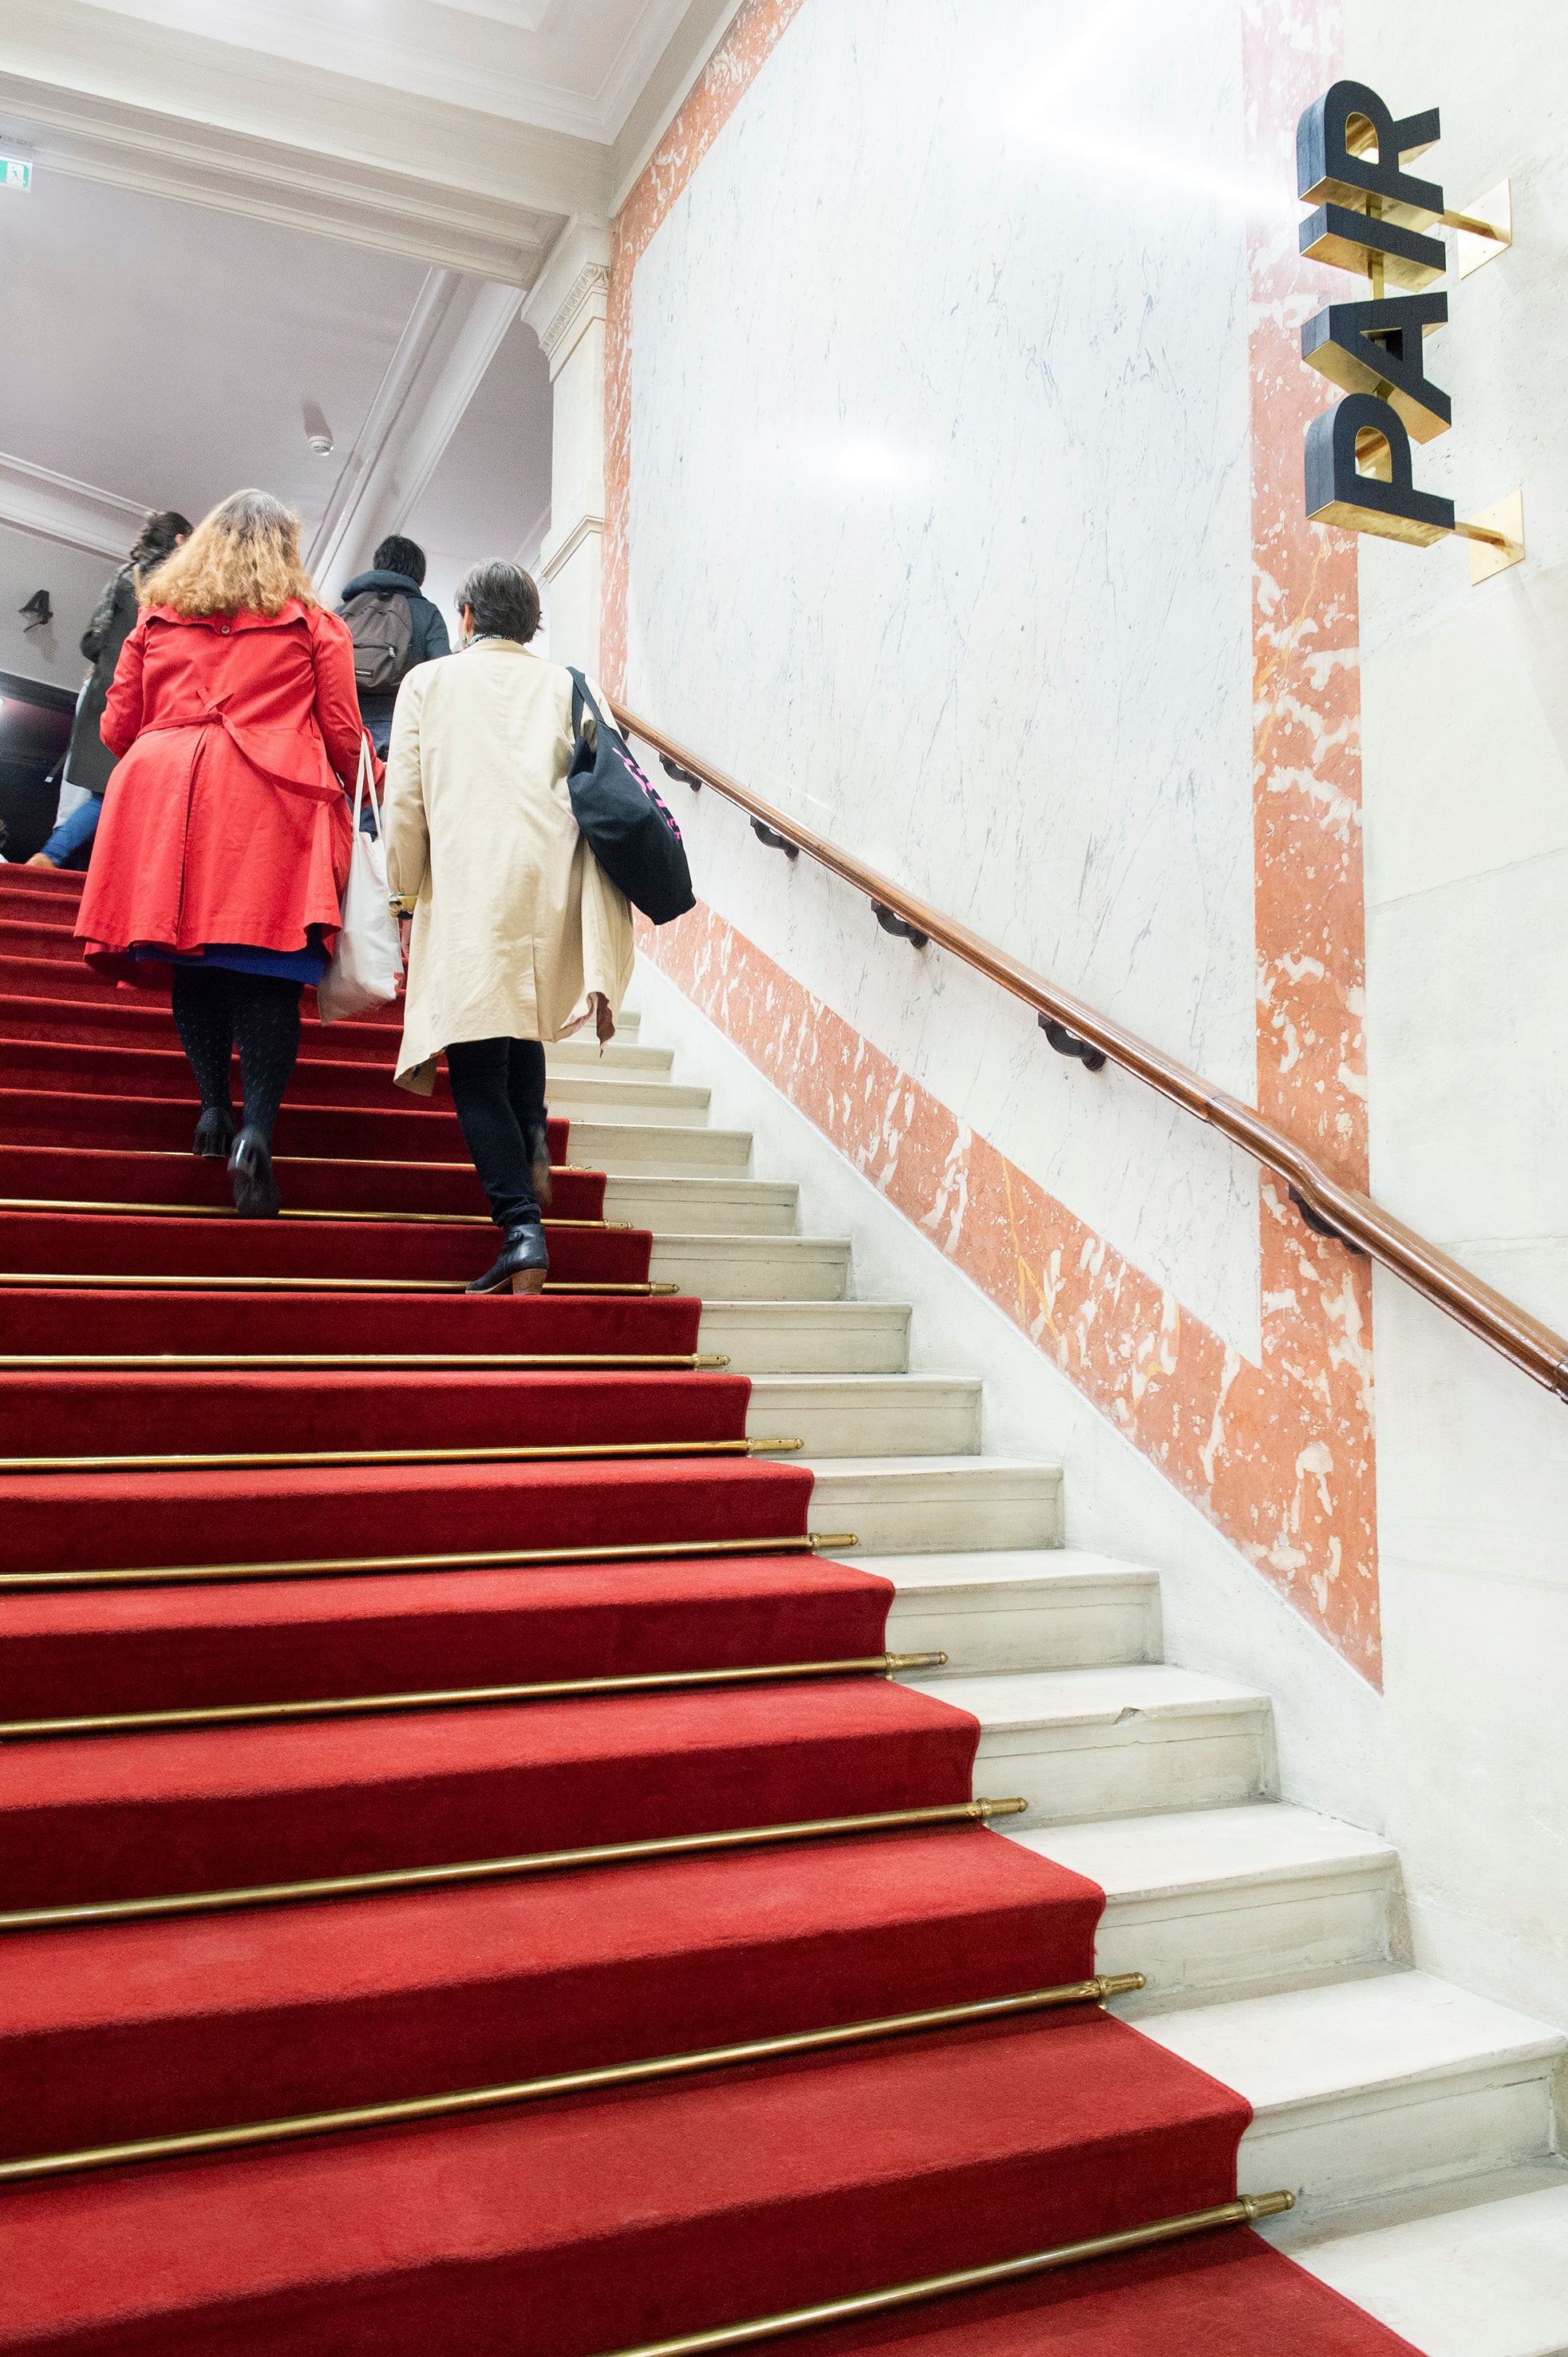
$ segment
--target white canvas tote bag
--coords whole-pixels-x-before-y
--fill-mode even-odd
[[[342,922],[332,957],[317,990],[319,1020],[325,1024],[351,1017],[392,1001],[403,969],[397,919],[389,906],[381,809],[376,794],[369,738],[362,735],[353,813],[353,837],[349,877],[342,899]],[[360,832],[361,806],[367,788],[375,819],[374,837]]]

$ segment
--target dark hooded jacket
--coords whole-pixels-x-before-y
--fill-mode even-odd
[[[412,633],[409,658],[409,666],[447,655],[451,651],[446,625],[438,606],[423,596],[417,584],[408,576],[388,570],[371,569],[352,577],[340,592],[339,609],[355,597],[365,592],[403,593],[408,600]],[[396,699],[396,692],[381,694],[361,694],[360,703],[363,718],[374,736],[376,722],[389,723]]]

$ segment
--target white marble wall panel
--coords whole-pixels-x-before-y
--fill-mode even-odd
[[[1561,93],[1568,85],[1568,17],[1526,0],[1498,0],[1482,19],[1455,0],[1349,0],[1346,67],[1403,112],[1440,104],[1444,138],[1417,168],[1442,182],[1455,209],[1511,178],[1515,246],[1467,278],[1448,274],[1449,323],[1426,343],[1427,372],[1453,396],[1454,430],[1416,451],[1417,483],[1454,497],[1463,517],[1522,487],[1528,553],[1524,564],[1472,589],[1465,550],[1451,543],[1423,552],[1365,539],[1360,556],[1371,1178],[1375,1194],[1491,1283],[1568,1334],[1568,463],[1561,426],[1568,296],[1562,267],[1568,175]],[[1562,1731],[1568,1630],[1568,1411],[1391,1282],[1376,1292],[1379,1516],[1391,1781],[1385,1828],[1402,1849],[1416,1961],[1560,2021],[1568,2019],[1568,1782]]]
[[[706,753],[897,878],[1247,1099],[1255,1090],[1245,229],[1239,20],[1234,0],[1078,8],[1059,0],[814,0],[798,17],[640,260],[633,287],[628,694]],[[735,814],[681,796],[699,889],[766,950],[1230,1342],[1258,1352],[1256,1190],[1250,1168],[1133,1085],[1061,1064],[1026,1016],[944,962],[884,939],[848,891],[752,844]]]

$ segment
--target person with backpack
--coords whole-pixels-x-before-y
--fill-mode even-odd
[[[384,538],[375,549],[372,568],[346,583],[337,612],[348,626],[353,641],[355,675],[362,721],[378,755],[386,757],[397,693],[408,673],[418,664],[451,653],[446,625],[437,606],[421,594],[427,564],[424,551],[409,538],[395,534]]]

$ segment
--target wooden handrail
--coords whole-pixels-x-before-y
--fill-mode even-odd
[[[1568,1341],[1384,1211],[1367,1195],[1340,1182],[1322,1163],[1262,1114],[1056,985],[765,802],[615,699],[610,701],[617,721],[689,776],[711,788],[872,901],[1103,1057],[1229,1138],[1284,1185],[1309,1224],[1370,1256],[1555,1395],[1568,1401]]]

